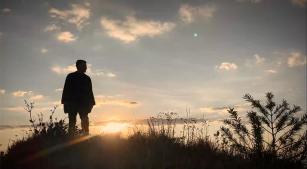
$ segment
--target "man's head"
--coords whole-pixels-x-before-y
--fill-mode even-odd
[[[85,73],[87,68],[86,61],[84,60],[77,60],[76,63],[77,70],[80,72]]]

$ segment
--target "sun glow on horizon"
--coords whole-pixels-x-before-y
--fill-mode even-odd
[[[102,131],[106,133],[115,133],[122,132],[122,131],[127,129],[129,127],[129,123],[124,123],[114,122],[111,122],[107,123],[107,124],[103,126]]]

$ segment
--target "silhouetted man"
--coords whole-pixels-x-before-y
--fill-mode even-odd
[[[82,60],[77,60],[76,63],[77,71],[72,73],[68,74],[66,78],[64,88],[63,90],[61,103],[64,104],[64,113],[68,113],[69,119],[69,133],[74,135],[76,126],[76,117],[79,112],[83,134],[89,135],[89,124],[88,113],[90,113],[92,109],[95,104],[95,101],[92,89],[92,85],[90,77],[85,74],[87,68],[86,61]]]

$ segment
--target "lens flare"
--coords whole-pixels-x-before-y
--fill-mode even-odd
[[[108,133],[114,133],[121,132],[126,129],[128,128],[129,124],[127,123],[109,122],[111,123],[108,123],[102,128],[103,132]]]

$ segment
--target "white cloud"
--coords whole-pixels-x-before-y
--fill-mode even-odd
[[[88,3],[84,5],[76,4],[72,4],[70,10],[60,10],[55,8],[51,8],[49,11],[51,17],[56,18],[58,18],[72,24],[77,25],[75,26],[79,29],[82,29],[87,23],[88,19],[90,18],[90,14],[89,3]]]
[[[205,116],[213,118],[220,118],[225,119],[225,116],[228,116],[228,111],[226,111],[230,108],[234,108],[235,111],[238,111],[239,114],[242,113],[246,112],[249,108],[249,104],[247,103],[239,103],[241,104],[229,105],[231,106],[214,107],[209,106],[201,107],[200,106],[199,111],[205,115]]]
[[[104,77],[113,78],[117,76],[116,74],[109,71],[98,69],[93,69],[91,64],[88,64],[88,69],[87,71],[90,76],[100,76]]]
[[[211,114],[214,113],[224,113],[222,114],[226,113],[228,108],[226,107],[217,108],[213,107],[202,107],[198,109],[201,111],[199,112]]]
[[[270,69],[266,70],[267,73],[272,74],[276,74],[277,72],[277,71],[273,69]]]
[[[248,2],[256,4],[262,2],[264,0],[235,0],[238,2]]]
[[[292,4],[294,4],[295,5],[303,8],[306,7],[307,1],[307,0],[291,0]]]
[[[27,97],[31,100],[40,100],[44,98],[44,96],[40,94],[36,94],[32,91],[27,91],[17,90],[19,91],[15,91],[11,93],[14,97]]]
[[[24,107],[20,106],[12,107],[14,106],[10,107],[4,107],[0,109],[11,112],[25,112],[25,111]]]
[[[44,54],[48,52],[48,49],[44,48],[41,48],[41,53]]]
[[[110,73],[110,72],[105,75],[108,77],[115,77],[117,76],[113,73]]]
[[[10,13],[12,10],[9,8],[3,8],[2,11],[2,13]]]
[[[59,100],[51,102],[51,105],[60,105],[62,103],[60,102],[62,101]]]
[[[185,23],[190,23],[194,22],[196,18],[206,19],[207,20],[213,17],[215,12],[216,12],[216,8],[213,6],[206,6],[208,5],[200,6],[196,6],[196,7],[186,4],[182,4],[179,10],[179,15],[181,20]]]
[[[93,69],[91,64],[87,64],[87,71],[85,72],[91,76],[100,76],[112,78],[116,77],[117,75],[113,73],[108,71],[104,71],[99,69]],[[62,75],[63,75],[73,72],[77,70],[75,65],[68,65],[70,66],[63,67],[59,66],[55,66],[51,67],[51,70],[57,74]]]
[[[51,25],[47,25],[44,30],[44,32],[50,32],[60,30],[60,27],[54,24],[49,24]]]
[[[39,94],[38,95],[34,95],[30,97],[30,100],[40,100],[44,98],[44,96]]]
[[[20,106],[12,106],[8,107],[4,107],[0,108],[2,110],[8,111],[11,112],[16,112],[20,113],[22,112],[27,113],[24,107]],[[50,111],[50,107],[39,107],[35,106],[34,110],[35,112],[39,112]]]
[[[175,26],[175,24],[170,22],[166,22],[154,21],[150,20],[148,21],[144,20],[140,20],[136,18],[133,16],[129,16],[124,20],[114,20],[103,17],[101,19],[101,26],[106,30],[107,34],[111,37],[122,41],[125,43],[129,43],[135,41],[139,38],[144,37],[153,37],[169,31],[173,29]]]
[[[302,66],[306,64],[306,55],[305,57],[302,53],[298,52],[293,52],[288,56],[288,60],[287,62],[289,67]]]
[[[102,70],[97,69],[99,70],[93,70],[89,65],[89,69],[87,71],[89,75],[96,76],[102,76],[112,78],[116,77],[117,75],[111,72],[106,71]]]
[[[221,70],[232,71],[230,70],[235,70],[239,67],[234,63],[225,62],[221,63],[221,64],[216,66],[217,69]]]
[[[25,91],[20,90],[12,92],[12,95],[16,97],[22,97],[26,95],[28,95],[32,93],[32,91]]]
[[[85,2],[84,5],[88,7],[92,6],[91,5],[89,2]]]
[[[0,89],[0,95],[7,93],[6,92],[6,90],[4,89]]]
[[[296,6],[304,8],[305,6],[306,8],[307,0],[288,0],[291,1],[292,4]],[[235,0],[238,2],[248,2],[250,3],[257,4],[264,1],[265,0]]]
[[[78,37],[74,37],[76,36],[71,33],[72,32],[65,31],[67,32],[62,32],[58,34],[57,39],[62,42],[67,43],[75,41],[77,38]]]
[[[126,99],[119,98],[114,96],[108,96],[99,95],[95,96],[96,101],[96,105],[98,106],[107,105],[117,106],[134,107],[139,106],[140,102],[139,104],[138,102]]]
[[[255,67],[255,65],[262,65],[266,60],[266,58],[262,57],[258,54],[254,54],[252,57],[253,58],[248,58],[246,59],[244,64],[246,67],[250,67],[251,68]]]
[[[63,90],[63,88],[59,88],[55,89],[55,92],[62,92]]]
[[[254,56],[256,60],[256,64],[262,64],[265,60],[265,58],[260,56],[257,54],[254,55]]]
[[[67,74],[73,72],[77,70],[75,66],[76,65],[70,65],[66,67],[56,66],[51,67],[51,70],[57,74]]]

